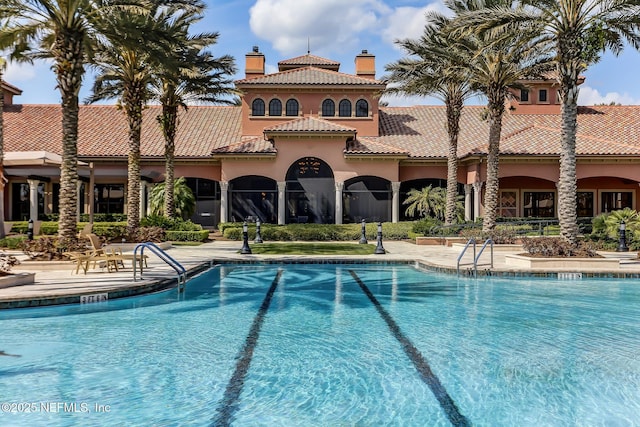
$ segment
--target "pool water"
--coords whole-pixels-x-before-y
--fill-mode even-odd
[[[530,278],[461,278],[428,272],[401,265],[225,265],[190,280],[183,295],[174,290],[146,296],[94,304],[0,311],[0,426],[100,426],[104,425],[179,426],[185,425],[284,426],[445,426],[449,425],[502,426],[640,426],[640,286],[636,281],[607,279],[566,281]]]

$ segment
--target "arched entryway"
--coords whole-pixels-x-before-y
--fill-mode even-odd
[[[335,183],[333,173],[328,164],[322,160],[314,157],[305,157],[298,160],[291,165],[286,174],[286,223],[322,223],[327,224],[334,223],[335,207]]]
[[[277,184],[275,180],[261,176],[245,176],[231,180],[229,185],[231,212],[230,221],[243,221],[247,219],[254,221],[259,218],[261,222],[268,223],[277,223],[277,216],[278,208],[277,204],[278,196]]]
[[[385,222],[391,220],[392,210],[392,194],[390,181],[385,179],[373,176],[361,176],[345,181],[343,196],[343,223],[350,223],[359,222],[363,219],[375,222]]]

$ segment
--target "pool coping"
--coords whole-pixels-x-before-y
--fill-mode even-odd
[[[640,271],[636,271],[567,269],[538,269],[490,268],[480,265],[475,269],[467,265],[461,268],[434,263],[424,259],[409,258],[405,256],[397,256],[385,259],[376,259],[369,256],[310,256],[299,255],[295,256],[283,256],[242,258],[238,256],[215,257],[187,269],[187,280],[217,265],[225,264],[246,265],[327,264],[342,264],[353,265],[362,264],[385,265],[411,265],[427,271],[462,277],[518,277],[558,278],[568,280],[587,278],[605,278],[636,279],[640,278]],[[175,275],[143,282],[132,282],[128,283],[114,282],[111,286],[93,290],[64,292],[59,294],[27,297],[5,297],[0,300],[0,310],[9,309],[71,304],[81,304],[86,297],[99,296],[101,301],[142,295],[177,288],[178,284]]]

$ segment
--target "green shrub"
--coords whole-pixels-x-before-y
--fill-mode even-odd
[[[26,236],[20,236],[16,237],[10,236],[12,237],[6,237],[2,239],[0,239],[0,247],[8,249],[21,249],[22,241],[26,240]]]
[[[420,235],[425,236],[432,234],[435,227],[442,225],[442,221],[435,218],[429,217],[420,220],[413,223],[412,231]]]
[[[577,248],[562,238],[558,237],[548,237],[526,238],[522,239],[523,249],[531,255],[546,257],[569,257],[576,256],[597,257],[598,255],[594,246],[588,242],[579,242]]]
[[[261,236],[264,241],[350,241],[359,240],[361,236],[361,224],[292,224],[284,225],[262,224],[261,229]],[[400,223],[383,223],[382,227],[383,233],[383,239],[396,240],[408,239],[413,230],[413,222],[402,222]],[[231,240],[242,240],[242,223],[231,223],[229,224],[221,224],[219,228],[222,232],[224,237]],[[367,223],[365,232],[367,239],[377,239],[377,223]],[[248,224],[248,239],[255,240],[255,224]]]
[[[187,231],[167,230],[165,233],[167,240],[172,241],[197,242],[201,242],[206,241],[209,235],[209,230],[191,231]]]
[[[168,231],[202,231],[202,226],[194,223],[190,220],[184,220],[181,218],[170,218],[160,215],[151,215],[141,219],[140,225],[144,227],[160,227]]]

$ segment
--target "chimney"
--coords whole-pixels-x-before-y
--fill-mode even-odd
[[[22,90],[10,84],[3,80],[0,80],[0,96],[3,96],[3,102],[5,106],[13,104],[13,97],[17,95],[22,95]]]
[[[252,52],[246,54],[245,77],[248,79],[256,77],[264,76],[265,72],[265,56],[259,50],[259,46],[253,46]]]
[[[375,55],[369,54],[367,50],[362,50],[362,53],[355,57],[355,67],[356,75],[362,77],[371,79],[375,79]]]

